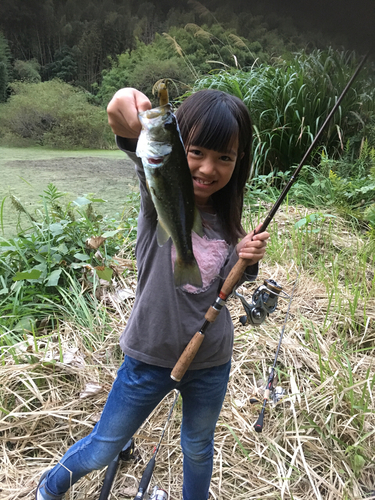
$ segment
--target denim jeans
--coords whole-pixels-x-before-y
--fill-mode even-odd
[[[220,366],[198,370],[188,370],[180,382],[173,381],[170,377],[171,369],[148,365],[125,355],[125,359],[119,370],[102,413],[100,420],[89,435],[74,444],[66,453],[59,462],[47,475],[40,485],[39,492],[44,500],[59,500],[68,489],[79,479],[93,470],[102,468],[110,463],[117,455],[160,401],[174,388],[180,391],[183,402],[183,415],[181,427],[181,443],[183,454],[183,500],[207,500],[213,465],[213,446],[214,432],[225,395],[230,371],[230,362]]]

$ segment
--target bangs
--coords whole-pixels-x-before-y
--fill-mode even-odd
[[[226,107],[224,104],[219,107],[225,109],[216,109],[212,112],[208,110],[199,116],[195,125],[190,132],[187,141],[187,146],[193,145],[220,152],[229,151],[234,143],[238,138],[238,123]],[[215,107],[218,108],[217,104]]]
[[[195,99],[194,106],[187,110],[183,104],[176,113],[183,141],[186,149],[191,145],[202,147],[220,152],[229,151],[237,139],[239,139],[239,126],[235,116],[233,116],[233,110],[230,105],[225,99],[218,99],[218,94],[214,91],[207,91],[204,93],[198,93],[194,95]]]

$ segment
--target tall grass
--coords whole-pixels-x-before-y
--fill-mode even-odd
[[[264,64],[258,66],[254,65],[246,71],[223,71],[204,77],[197,82],[194,89],[213,88],[225,91],[242,99],[248,107],[253,121],[254,130],[253,175],[266,174],[271,171],[285,171],[298,164],[349,80],[358,64],[358,58],[354,53],[340,52],[330,49],[326,51],[316,50],[309,54],[305,52],[297,53],[293,58],[286,60],[278,59],[272,66]],[[323,143],[330,157],[335,157],[344,150],[347,139],[363,134],[364,129],[375,109],[374,76],[370,68],[363,71],[350,89],[322,138]]]

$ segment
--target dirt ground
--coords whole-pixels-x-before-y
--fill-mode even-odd
[[[81,152],[75,156],[40,158],[34,159],[31,151],[31,158],[0,158],[0,202],[9,194],[15,195],[28,210],[34,211],[40,204],[40,195],[49,183],[53,183],[60,191],[67,193],[66,201],[72,201],[79,196],[90,194],[95,194],[96,197],[105,199],[108,203],[96,204],[98,211],[111,215],[121,214],[126,197],[130,192],[138,189],[138,184],[133,164],[122,152],[98,152],[98,156],[88,153],[87,156]],[[6,237],[14,234],[17,217],[11,205],[8,197],[4,203],[3,217]]]

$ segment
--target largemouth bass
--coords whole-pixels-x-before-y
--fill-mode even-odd
[[[203,233],[200,216],[195,204],[193,183],[188,164],[185,149],[180,134],[177,122],[170,105],[168,104],[139,113],[139,117],[142,127],[137,146],[136,153],[142,160],[148,187],[158,216],[157,233],[157,240],[160,247],[171,237],[176,249],[176,259],[174,265],[174,277],[176,286],[190,284],[198,287],[202,286],[201,274],[193,253],[191,234],[192,230],[203,236]]]

